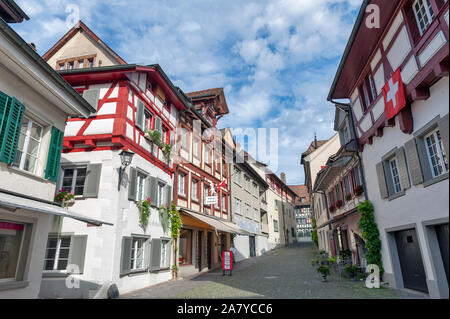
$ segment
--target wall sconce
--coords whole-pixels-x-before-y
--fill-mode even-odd
[[[119,155],[121,159],[121,167],[119,167],[119,176],[118,189],[120,192],[120,187],[122,180],[123,174],[127,166],[129,166],[135,153],[123,150],[119,153]]]

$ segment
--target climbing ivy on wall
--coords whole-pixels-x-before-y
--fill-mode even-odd
[[[374,208],[373,204],[369,201],[363,201],[358,206],[358,210],[360,213],[360,219],[358,225],[362,232],[362,236],[365,241],[365,245],[367,249],[365,256],[368,264],[374,264],[378,265],[380,272],[380,276],[382,276],[384,272],[382,265],[381,247],[381,243],[380,239],[379,232],[374,216]]]
[[[313,217],[312,222],[312,229],[313,227],[312,234],[312,239],[316,246],[318,246],[318,239],[317,230],[316,221]]]

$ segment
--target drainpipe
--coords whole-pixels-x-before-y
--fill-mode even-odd
[[[332,100],[331,98],[330,102],[334,103],[336,107],[345,112],[348,116],[350,120],[350,125],[356,143],[358,144],[358,143],[355,126],[352,114],[350,110],[351,109],[351,105],[346,103],[340,103]],[[356,154],[358,161],[360,169],[360,174],[362,181],[364,189],[364,194],[365,200],[368,200],[368,196],[367,191],[365,176],[363,168],[363,163],[359,153],[359,150],[357,148]]]

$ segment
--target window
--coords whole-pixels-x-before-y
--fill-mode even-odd
[[[165,185],[161,183],[158,183],[157,186],[157,195],[158,193],[157,200],[157,207],[160,207],[162,204],[164,200],[164,189]]]
[[[245,216],[251,218],[250,211],[250,205],[246,204],[245,205]]]
[[[185,192],[185,179],[186,175],[184,173],[180,173],[179,175],[178,182],[178,193],[181,195],[186,195]]]
[[[428,159],[430,165],[433,178],[442,175],[448,171],[448,161],[444,152],[441,139],[439,130],[435,130],[424,138]]]
[[[194,200],[198,200],[198,181],[194,179],[192,179],[192,185],[191,198]]]
[[[369,73],[366,78],[366,83],[368,87],[370,92],[369,97],[371,102],[376,99],[377,95],[376,89],[375,86],[373,79],[373,78]]]
[[[277,200],[274,200],[275,210],[276,211],[278,211],[278,205]]]
[[[394,188],[394,193],[398,193],[402,191],[401,187],[400,180],[398,172],[396,159],[394,158],[389,161],[389,166],[392,179]]]
[[[223,211],[227,211],[226,202],[227,197],[224,195],[222,195],[222,209]]]
[[[69,253],[71,240],[71,236],[62,236],[58,239],[55,235],[55,237],[49,237],[47,243],[46,253],[44,263],[44,270],[48,271],[57,270],[63,271],[67,269],[69,257]]]
[[[84,68],[84,60],[79,60],[78,63],[78,68],[81,68],[79,69]]]
[[[152,122],[153,116],[150,112],[146,111],[144,113],[144,130],[147,129],[151,130],[152,128]]]
[[[253,183],[253,195],[256,197],[258,197],[258,187],[256,183]]]
[[[145,181],[147,177],[147,176],[139,172],[137,174],[137,180],[136,187],[137,185],[136,194],[136,201],[141,201],[145,199]]]
[[[8,222],[0,220],[0,281],[3,279],[15,279],[18,267],[21,249],[22,244],[25,225],[24,224]]]
[[[351,194],[350,184],[349,180],[349,176],[347,174],[344,178],[345,191],[345,195]]]
[[[85,165],[84,167],[72,168],[65,168],[63,177],[62,186],[64,189],[74,193],[75,196],[83,196],[84,191],[84,187],[86,176],[87,167]]]
[[[235,178],[235,182],[240,185],[241,185],[241,171],[237,168],[235,166],[234,172]]]
[[[277,220],[273,220],[274,232],[278,232],[278,221]]]
[[[434,14],[429,0],[418,0],[414,2],[413,7],[414,13],[419,30],[421,35],[424,33],[430,24],[434,17]]]
[[[171,254],[170,247],[171,247],[170,242],[169,240],[162,240],[161,243],[161,261],[160,268],[162,269],[169,268],[170,266],[170,258]]]
[[[343,199],[341,190],[340,183],[337,186],[336,184],[335,191],[336,189],[337,200],[341,200]]]
[[[146,239],[142,238],[133,238],[132,240],[131,255],[131,262],[130,269],[133,270],[137,270],[144,269],[144,246]]]
[[[70,61],[72,62],[68,62],[68,68],[69,70],[73,70],[74,68],[74,61]]]
[[[59,70],[64,70],[65,68],[65,63],[60,63],[59,66]]]
[[[238,214],[241,214],[241,201],[237,198],[233,199],[235,200],[235,210],[237,211],[234,211]]]
[[[206,199],[206,197],[209,197],[209,188],[205,183],[204,188],[204,203]],[[205,205],[208,206],[210,205]]]
[[[205,146],[204,151],[205,149],[205,163],[208,165],[212,164],[210,162],[210,152],[209,148]]]
[[[250,178],[246,175],[244,176],[245,184],[245,188],[249,193],[250,191]]]
[[[181,147],[184,149],[188,149],[188,131],[184,128],[182,128],[181,131]]]
[[[199,156],[199,148],[200,142],[199,144],[199,139],[198,137],[194,137],[193,142],[193,155],[198,158]]]
[[[259,210],[256,208],[254,208],[254,218],[255,220],[259,220],[260,216],[259,215]]]
[[[43,128],[24,116],[23,120],[19,138],[17,150],[14,161],[13,166],[32,173],[34,174],[36,170]]]
[[[94,66],[94,60],[95,59],[92,58],[88,59],[88,66],[89,68],[93,68]]]

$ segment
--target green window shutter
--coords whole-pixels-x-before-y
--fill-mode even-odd
[[[47,164],[45,172],[45,178],[55,182],[57,181],[58,174],[62,148],[64,133],[54,127],[52,127],[50,144],[48,153]]]
[[[404,151],[403,147],[399,147],[396,151],[396,157],[398,165],[398,169],[400,180],[402,187],[403,190],[409,189],[411,186],[409,178],[407,165]]]
[[[150,197],[152,201],[152,206],[156,207],[157,201],[157,179],[154,177],[150,177]]]
[[[147,239],[145,243],[144,261],[144,266],[147,270],[148,269],[151,267],[150,260],[151,262],[151,251],[152,247],[151,240],[149,239]]]
[[[96,111],[98,107],[99,98],[100,94],[100,89],[89,89],[83,91],[83,97]]]
[[[383,162],[379,162],[376,166],[376,170],[378,179],[379,187],[381,198],[385,199],[386,198],[388,197],[388,194],[386,182],[383,165]]]
[[[449,148],[449,114],[447,114],[441,119],[438,122],[441,139],[442,144],[444,149],[444,152],[447,158],[447,161],[449,161],[449,155],[450,157]]]
[[[131,263],[132,243],[132,237],[123,237],[122,242],[121,258],[120,275],[126,275],[130,273],[131,269]]]
[[[161,239],[157,238],[159,239],[153,239],[152,241],[150,268],[151,271],[156,271],[160,270],[161,252]]]
[[[87,167],[86,176],[84,186],[83,196],[86,198],[97,198],[98,196],[100,180],[101,174],[102,164],[89,164]]]
[[[418,185],[422,183],[423,183],[423,179],[422,170],[416,145],[416,140],[417,139],[413,138],[412,139],[405,143],[405,151],[408,164],[410,171],[411,177],[411,181],[413,185]]]
[[[144,105],[142,101],[138,100],[137,106],[136,119],[136,128],[137,126],[140,130],[144,130],[144,109],[145,109]]]
[[[135,168],[130,167],[129,181],[128,198],[129,200],[136,201],[137,183],[137,172]]]
[[[79,272],[81,275],[84,271],[84,266],[86,249],[87,241],[87,235],[75,235],[71,237],[71,239],[69,253],[69,259],[68,263],[69,265],[73,264],[78,266]]]
[[[17,99],[9,97],[0,91],[0,160],[10,165],[14,160],[17,148],[25,108]]]

